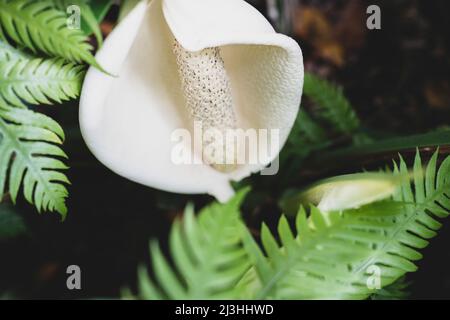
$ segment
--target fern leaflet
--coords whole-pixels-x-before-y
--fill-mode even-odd
[[[42,60],[44,59],[21,60],[17,60],[4,61],[0,62],[0,103],[3,99],[3,104],[11,104],[18,107],[25,107],[24,101],[31,104],[51,104],[50,99],[59,103],[66,100],[77,97],[81,89],[81,85],[84,75],[83,67],[69,63],[65,63],[63,59],[58,59]]]
[[[22,51],[15,48],[9,44],[6,40],[2,40],[1,35],[0,36],[0,61],[12,60],[23,59],[28,59],[29,57],[27,54]]]
[[[27,201],[35,205],[39,212],[44,211],[58,211],[64,219],[67,212],[65,201],[68,194],[64,183],[69,183],[67,177],[59,171],[68,167],[58,158],[66,158],[65,154],[58,145],[62,143],[63,136],[61,127],[51,119],[41,114],[25,109],[12,108],[0,105],[0,196],[4,193],[7,186],[10,193],[12,201],[16,202],[20,186],[22,183],[24,196]]]
[[[323,115],[340,131],[346,134],[351,134],[360,128],[360,122],[350,103],[343,94],[342,90],[321,79],[310,73],[305,73],[304,90],[304,94],[307,96],[324,111]]]
[[[225,205],[215,204],[203,210],[196,220],[191,206],[186,210],[183,221],[174,222],[170,235],[170,248],[176,269],[172,269],[155,242],[151,242],[151,254],[155,275],[155,279],[159,285],[149,278],[147,271],[143,268],[139,269],[140,297],[144,299],[229,299],[239,295],[235,286],[249,268],[249,262],[245,251],[241,244],[242,223],[239,216],[239,206],[247,191],[242,191]]]
[[[52,0],[56,8],[64,12],[73,5],[79,6],[81,13],[82,23],[86,24],[95,36],[100,47],[103,41],[102,34],[98,23],[94,13],[91,9],[89,5],[90,0]]]
[[[4,0],[0,2],[0,26],[7,34],[12,39],[17,43],[25,46],[34,52],[40,51],[48,55],[61,57],[74,62],[79,62],[84,61],[102,70],[91,53],[92,46],[87,41],[87,37],[79,30],[68,28],[65,13],[54,8],[54,2],[47,0]]]
[[[438,170],[436,165],[437,151],[429,162],[424,176],[419,153],[414,162],[414,193],[407,178],[400,190],[390,201],[378,202],[360,208],[338,212],[322,212],[314,206],[308,218],[304,208],[300,209],[296,219],[296,235],[293,234],[286,218],[281,218],[278,227],[280,246],[267,226],[263,225],[261,235],[265,255],[248,232],[243,240],[255,266],[251,271],[257,274],[249,277],[255,279],[252,286],[256,288],[253,298],[265,299],[269,298],[282,299],[361,299],[369,297],[375,291],[370,282],[374,273],[380,276],[380,286],[384,287],[394,282],[405,274],[417,270],[414,261],[422,258],[417,249],[422,249],[435,234],[440,225],[436,218],[448,217],[450,208],[450,157],[447,157]],[[399,168],[394,171],[402,176],[408,176],[408,171],[405,163],[401,158]]]

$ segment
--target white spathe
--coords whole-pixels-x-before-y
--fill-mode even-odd
[[[112,77],[91,67],[85,78],[80,103],[80,123],[83,136],[89,148],[98,159],[116,173],[136,182],[166,191],[189,194],[206,193],[213,195],[220,201],[225,201],[234,194],[229,181],[236,181],[262,169],[278,156],[279,150],[270,155],[269,162],[256,165],[241,165],[235,171],[227,173],[218,171],[206,164],[179,165],[172,161],[171,154],[175,144],[170,138],[175,129],[190,127],[190,119],[186,106],[175,56],[172,50],[175,38],[186,51],[197,51],[213,47],[220,47],[226,70],[230,80],[238,128],[247,129],[280,129],[280,148],[284,145],[296,118],[301,98],[304,72],[301,49],[295,41],[284,35],[276,33],[269,23],[258,11],[242,0],[153,0],[150,5],[146,0],[137,5],[108,37],[96,57],[101,66],[117,77]]]

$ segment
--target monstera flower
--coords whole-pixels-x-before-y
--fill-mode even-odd
[[[258,11],[242,0],[155,0],[140,2],[122,21],[109,36],[96,57],[99,63],[115,77],[90,68],[84,83],[80,106],[80,123],[83,136],[88,146],[97,158],[116,173],[141,184],[172,192],[191,194],[208,192],[223,202],[234,194],[230,182],[239,180],[263,169],[273,161],[286,141],[297,115],[303,86],[303,64],[301,50],[296,42],[287,36],[276,33],[269,23]],[[229,143],[228,131],[246,133],[245,141],[252,140],[248,143]],[[247,161],[262,152],[258,147],[268,140],[269,147],[265,148],[265,156],[257,158],[261,161]],[[188,162],[174,159],[179,151]],[[213,128],[214,135],[197,134]],[[270,134],[252,134],[252,129],[256,132]]]

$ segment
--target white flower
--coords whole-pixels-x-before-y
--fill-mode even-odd
[[[80,123],[83,136],[89,148],[100,161],[120,175],[142,184],[167,191],[192,194],[208,193],[225,202],[234,192],[229,183],[259,171],[275,159],[288,136],[297,115],[303,86],[303,64],[301,50],[297,43],[287,36],[276,33],[269,23],[258,11],[242,0],[154,0],[150,3],[143,1],[119,24],[106,40],[96,58],[103,67],[118,77],[112,77],[91,67],[85,79],[80,106]],[[239,145],[237,150],[217,138],[201,136],[200,149],[185,146],[193,160],[203,159],[203,164],[177,164],[173,157],[174,147],[173,134],[180,129],[193,133],[194,123],[201,123],[203,129],[215,129],[218,134],[239,129],[278,130],[278,145],[272,143],[266,157],[257,163],[222,163],[225,158],[235,160],[244,154],[248,156],[258,151],[250,146]],[[193,142],[199,140],[194,134]]]

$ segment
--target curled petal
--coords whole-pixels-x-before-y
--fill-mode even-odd
[[[261,14],[242,0],[219,1],[215,0],[154,0],[149,4],[144,0],[119,24],[106,40],[96,57],[102,67],[118,77],[112,77],[91,68],[86,76],[80,106],[80,123],[83,136],[88,146],[97,158],[116,173],[142,184],[171,192],[195,194],[208,193],[225,202],[233,193],[230,181],[240,179],[260,170],[274,160],[286,140],[295,120],[300,102],[303,83],[303,67],[301,50],[295,41],[281,34],[277,34]],[[191,121],[183,92],[176,59],[172,49],[176,39],[186,51],[194,51],[219,46],[230,81],[238,128],[249,129],[279,130],[277,147],[270,150],[264,160],[257,163],[242,165],[232,172],[221,172],[206,164],[177,164],[173,162],[174,133],[181,128],[190,128]],[[201,162],[201,157],[194,151],[189,155],[194,163]],[[247,153],[258,152],[250,148],[246,148]]]

